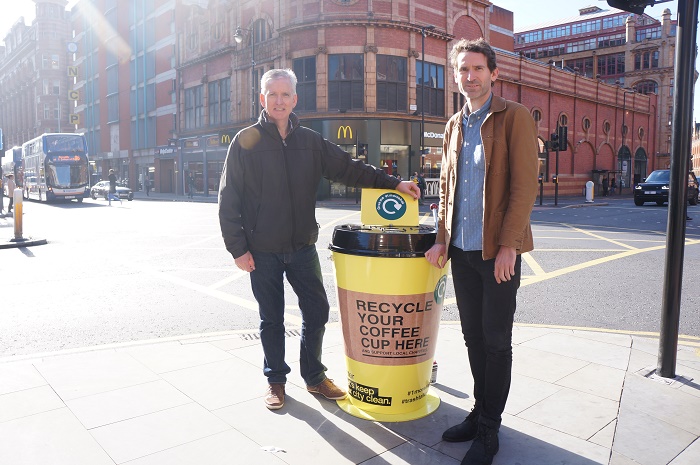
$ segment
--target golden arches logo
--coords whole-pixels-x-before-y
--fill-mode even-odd
[[[221,144],[230,144],[231,140],[231,136],[228,134],[222,134],[220,140]]]
[[[348,138],[352,139],[353,138],[352,129],[350,126],[346,126],[342,125],[338,128],[337,135],[337,139],[341,139],[341,131],[343,135],[342,139],[346,139]]]

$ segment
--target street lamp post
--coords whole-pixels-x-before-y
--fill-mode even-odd
[[[421,26],[421,41],[422,45],[421,58],[421,111],[420,144],[420,156],[419,160],[422,160],[422,156],[425,154],[424,141],[424,135],[425,131],[424,124],[424,113],[425,101],[424,97],[425,93],[425,43],[426,31],[435,29],[434,25]],[[411,172],[411,158],[409,154],[408,167],[408,175],[410,180]]]
[[[626,95],[629,93],[634,93],[637,91],[634,89],[623,89],[623,106],[622,125],[621,129],[622,137],[622,147],[626,147],[626,135],[628,131],[625,120],[626,120]],[[624,174],[622,171],[622,167],[620,167],[620,183],[618,191],[619,195],[623,194],[622,193],[622,182]],[[631,151],[630,154],[630,159],[628,167],[629,170],[631,163]]]
[[[255,59],[255,42],[254,29],[246,29],[239,26],[236,30],[234,36],[234,40],[239,44],[243,42],[244,37],[243,33],[244,31],[248,32],[251,40],[251,120],[254,121],[258,119],[255,111],[256,106],[255,79],[255,68],[256,64]]]

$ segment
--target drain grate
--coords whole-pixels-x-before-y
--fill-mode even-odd
[[[240,334],[241,339],[247,341],[256,340],[260,340],[259,332],[252,332],[248,333],[244,333]],[[301,335],[300,330],[294,329],[285,331],[285,337],[300,337]]]

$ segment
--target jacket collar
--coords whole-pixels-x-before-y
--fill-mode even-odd
[[[502,111],[506,109],[506,99],[497,95],[493,94],[491,104],[490,110],[486,117],[493,113]],[[467,108],[466,103],[459,112],[457,117],[453,121],[455,125],[461,125],[461,122],[467,112]]]
[[[276,135],[279,137],[280,135],[275,124],[269,120],[269,116],[264,108],[260,114],[258,122],[266,131]],[[292,112],[289,119],[290,123],[290,129],[287,135],[287,137],[298,127],[300,126],[300,121],[297,115]]]

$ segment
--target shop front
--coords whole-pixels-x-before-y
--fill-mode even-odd
[[[182,151],[182,160],[183,168],[181,181],[185,195],[198,195],[207,197],[213,195],[217,195],[227,151],[232,136],[226,132],[221,134],[207,135],[180,139]]]
[[[422,155],[420,149],[420,122],[412,121],[365,119],[338,119],[336,120],[303,120],[302,124],[320,133],[323,137],[339,146],[353,157],[371,165],[382,168],[387,174],[399,177],[403,180],[409,180],[414,173],[430,168],[425,177],[430,179],[429,172],[439,176],[439,167],[442,155],[442,137],[445,125],[426,123],[424,139],[425,149]],[[356,198],[357,194],[356,190],[338,183],[322,180],[318,192],[318,198]],[[435,191],[432,187],[436,180],[431,180],[431,188],[429,192]]]

